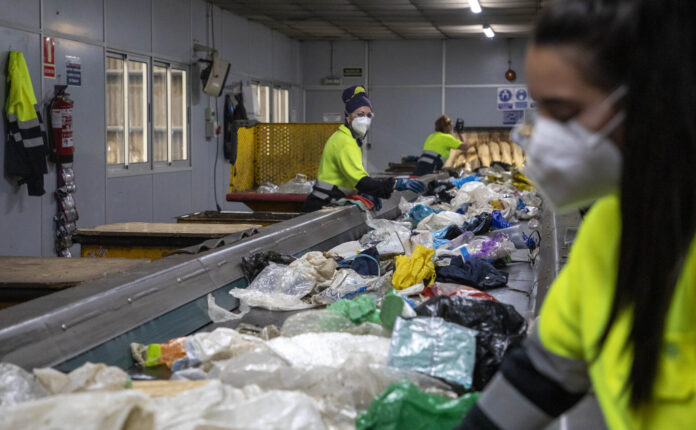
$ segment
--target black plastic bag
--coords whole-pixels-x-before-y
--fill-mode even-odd
[[[452,258],[449,266],[440,267],[436,267],[436,281],[439,282],[460,284],[484,290],[503,287],[507,284],[508,276],[507,272],[502,271],[496,268],[490,263],[483,259],[475,257],[470,259],[465,262],[460,258]]]
[[[287,255],[280,254],[274,251],[263,251],[252,255],[251,257],[242,257],[242,262],[241,264],[243,272],[248,282],[251,283],[265,267],[269,265],[270,262],[287,265],[295,261],[294,257]]]
[[[481,235],[485,234],[489,232],[492,226],[493,218],[492,214],[487,212],[483,212],[466,222],[462,227],[466,231],[471,231],[475,235]]]
[[[448,229],[445,234],[444,239],[449,240],[455,239],[459,236],[465,232],[462,229],[455,225],[451,225]]]
[[[472,299],[460,296],[440,296],[431,299],[414,309],[419,316],[436,316],[450,322],[480,331],[477,335],[476,358],[472,388],[477,391],[481,391],[492,378],[499,368],[506,353],[513,348],[520,346],[526,336],[527,326],[526,320],[517,312],[513,306],[490,300]]]
[[[424,195],[428,196],[433,195],[437,197],[441,202],[449,203],[454,197],[448,193],[447,190],[454,188],[454,184],[448,181],[444,182],[436,181],[432,181],[428,183],[426,191]]]

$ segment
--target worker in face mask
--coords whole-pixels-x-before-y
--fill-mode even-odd
[[[303,211],[308,212],[317,210],[333,201],[348,196],[359,194],[373,203],[378,211],[381,206],[380,198],[389,198],[394,190],[404,191],[408,190],[419,193],[423,192],[425,188],[423,182],[413,179],[371,178],[363,166],[361,148],[374,116],[371,103],[363,86],[358,85],[347,88],[341,96],[345,106],[345,122],[328,140],[323,150],[315,186],[303,205]]]
[[[536,325],[526,343],[506,356],[497,375],[490,382],[458,430],[541,429],[592,392],[602,412],[592,419],[592,404],[584,405],[582,425],[569,423],[569,427],[622,429],[696,429],[696,178],[692,171],[696,160],[696,80],[696,2],[679,0],[561,0],[552,2],[541,12],[526,52],[526,82],[539,110],[537,120],[516,129],[511,137],[527,151],[525,172],[557,211],[566,211],[592,204],[577,233],[567,261],[547,293]]]
[[[450,154],[451,149],[465,150],[469,146],[452,135],[453,129],[451,120],[448,116],[443,114],[435,121],[435,132],[429,135],[425,142],[423,152],[418,160],[413,176],[420,176],[432,173],[441,169]]]

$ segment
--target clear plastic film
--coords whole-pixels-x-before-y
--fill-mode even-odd
[[[460,385],[466,389],[470,388],[472,384],[476,354],[476,337],[477,331],[460,326],[436,317],[432,318],[397,319],[392,338],[388,364],[393,367],[404,370],[417,371]]]

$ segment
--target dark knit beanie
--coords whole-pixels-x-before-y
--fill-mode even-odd
[[[365,106],[372,108],[371,104],[364,87],[360,85],[356,85],[350,87],[345,90],[342,95],[342,99],[345,104],[345,111],[347,115],[352,113],[359,108]]]

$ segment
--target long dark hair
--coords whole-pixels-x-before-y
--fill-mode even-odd
[[[616,290],[608,322],[600,341],[602,347],[614,322],[624,310],[632,313],[632,326],[626,346],[632,347],[634,357],[626,387],[630,389],[630,402],[634,407],[651,400],[662,346],[666,318],[683,265],[696,231],[696,176],[693,172],[696,161],[696,1],[684,0],[567,0],[554,2],[541,16],[533,37],[534,45],[576,46],[587,56],[577,65],[583,77],[590,83],[607,91],[625,83],[629,90],[624,105],[627,115],[624,127],[623,164],[621,183],[621,233]]]

